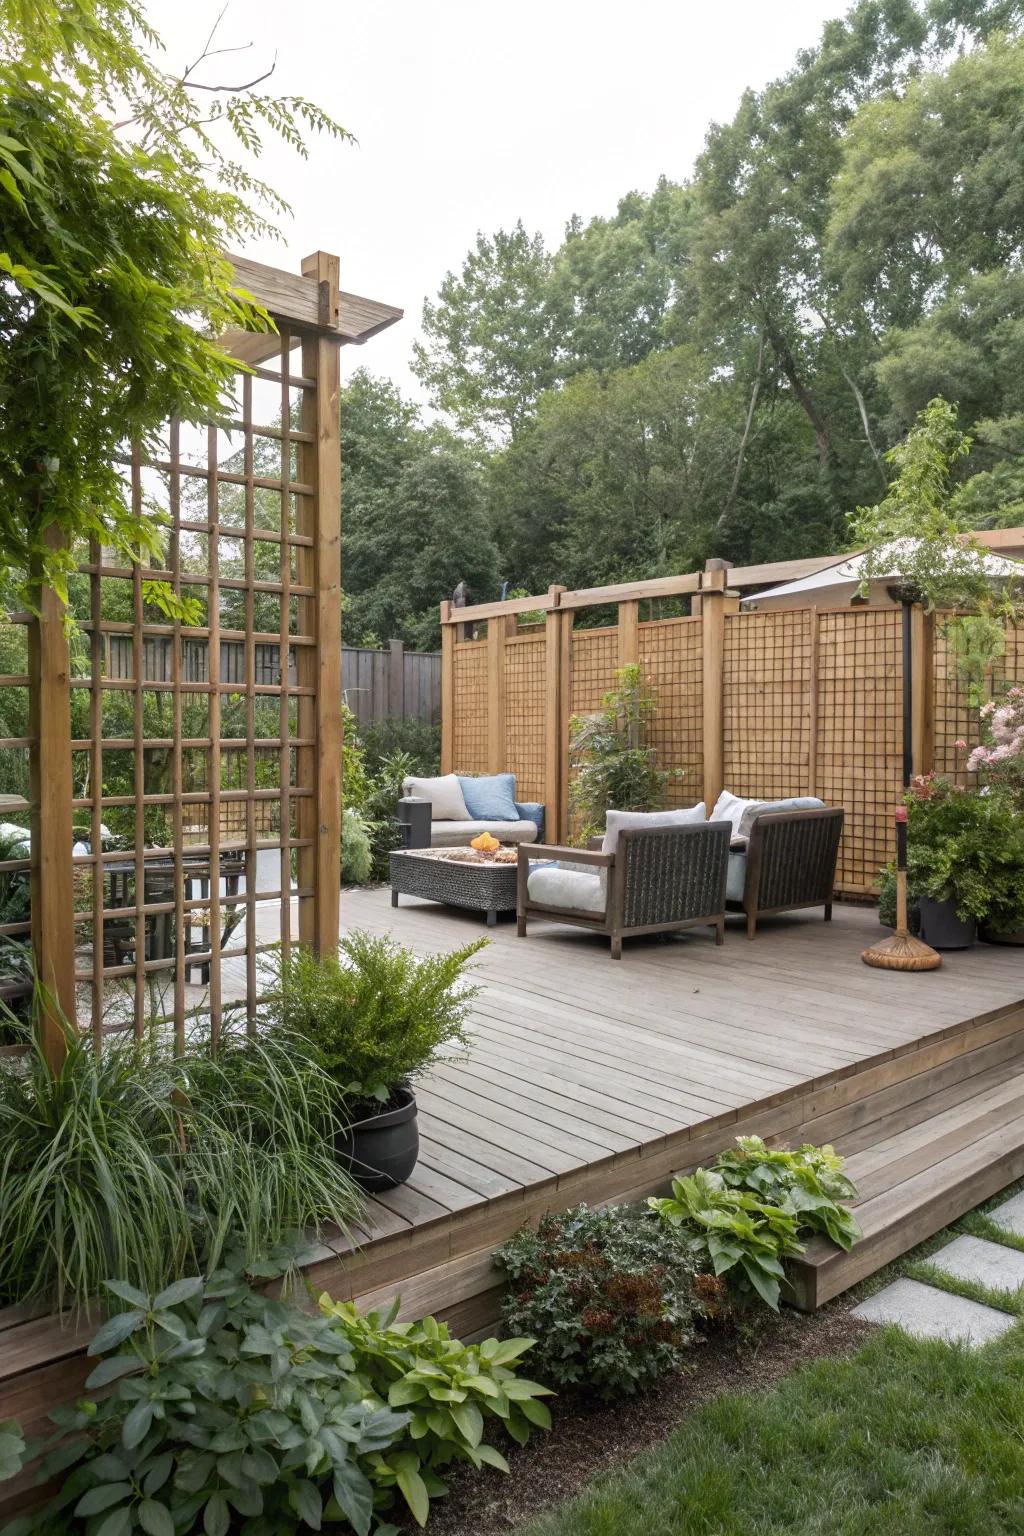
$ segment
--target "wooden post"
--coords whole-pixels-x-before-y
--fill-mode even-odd
[[[563,681],[561,671],[561,653],[560,626],[563,616],[558,613],[557,602],[564,587],[553,585],[548,592],[553,606],[545,613],[545,791],[545,839],[550,842],[561,837],[562,780],[562,703]]]
[[[311,531],[314,541],[309,563],[315,595],[303,603],[311,603],[316,648],[307,661],[300,655],[311,648],[297,646],[299,666],[316,689],[315,698],[300,698],[300,716],[312,729],[300,727],[300,734],[314,738],[315,748],[298,750],[305,769],[299,783],[313,789],[313,797],[300,800],[298,813],[301,836],[312,838],[312,846],[298,850],[299,888],[312,888],[313,895],[300,900],[299,937],[319,954],[335,954],[340,930],[341,744],[341,578],[340,555],[341,512],[339,395],[340,391],[340,340],[320,332],[302,340],[303,375],[316,379],[316,391],[304,391],[302,426],[315,435],[304,456],[307,477],[315,488]],[[338,324],[340,259],[319,251],[302,261],[302,275],[316,277],[320,286],[322,324]]]
[[[639,600],[621,601],[618,607],[618,621],[619,649],[618,666],[621,668],[638,663],[639,657]]]
[[[726,569],[707,569],[703,575],[701,610],[702,627],[703,783],[702,788],[703,798],[710,813],[724,786],[724,642]]]
[[[934,768],[934,714],[933,710],[934,676],[934,614],[926,613],[921,603],[914,603],[911,609],[911,682],[912,734],[911,753],[912,771],[915,776],[929,774]]]
[[[76,1026],[72,846],[72,777],[70,707],[70,664],[62,604],[50,588],[39,589],[39,612],[29,625],[28,646],[30,733],[35,742],[30,752],[31,919],[36,978],[47,993],[40,1020],[44,1055],[52,1070],[59,1070],[66,1051],[62,1020]],[[94,965],[102,966],[103,933],[93,934]],[[61,538],[52,526],[44,536],[50,549],[60,548]],[[102,865],[96,862],[93,877],[102,879]]]
[[[454,770],[454,657],[456,626],[451,622],[452,604],[448,599],[440,603],[441,641],[441,757],[440,768],[443,775],[451,774]]]
[[[558,734],[560,763],[559,772],[560,779],[558,841],[564,844],[569,838],[569,727],[572,711],[572,650],[574,617],[572,610],[559,611],[559,721]]]
[[[506,768],[505,671],[505,643],[509,632],[510,620],[505,617],[491,617],[487,623],[487,711],[488,715],[487,756],[488,768],[491,773],[503,772]]]
[[[395,719],[404,717],[405,710],[404,691],[404,646],[401,639],[390,639],[389,645],[387,710],[390,718]]]

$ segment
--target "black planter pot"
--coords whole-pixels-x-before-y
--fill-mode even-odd
[[[987,943],[1020,947],[1024,945],[1024,927],[1008,932],[998,932],[984,926],[981,930],[980,937]]]
[[[960,919],[952,902],[948,901],[938,901],[922,896],[918,902],[920,938],[936,950],[952,950],[970,948],[975,940],[976,925],[972,919],[966,922]]]
[[[400,1087],[394,1093],[395,1103],[378,1113],[373,1113],[354,1123],[336,1138],[336,1148],[339,1159],[346,1164],[356,1183],[368,1193],[381,1192],[404,1183],[410,1176],[417,1162],[419,1144],[416,1099],[410,1088]]]

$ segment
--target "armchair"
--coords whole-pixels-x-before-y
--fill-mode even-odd
[[[760,916],[814,906],[824,906],[824,920],[831,920],[836,866],[844,819],[843,808],[822,808],[760,813],[753,818],[745,853],[733,853],[730,858],[728,906],[746,913],[748,938],[754,939]]]
[[[517,920],[519,937],[526,937],[529,916],[580,927],[609,936],[612,959],[621,959],[622,938],[643,934],[674,931],[696,926],[713,926],[716,945],[724,941],[725,893],[731,825],[727,822],[702,822],[689,825],[620,830],[615,853],[540,844],[520,845],[517,881]]]

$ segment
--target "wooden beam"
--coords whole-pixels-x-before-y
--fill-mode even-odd
[[[389,716],[393,719],[404,717],[404,646],[402,640],[393,638],[389,641],[388,660],[388,674],[387,707]]]
[[[724,659],[725,593],[726,571],[720,570],[705,573],[701,610],[702,631],[703,779],[703,798],[710,813],[724,786]]]
[[[923,775],[932,771],[934,752],[933,699],[933,676],[934,614],[926,614],[922,605],[916,602],[911,609],[911,647],[912,771],[914,775]]]
[[[552,587],[547,594],[465,606],[456,608],[448,604],[448,617],[442,617],[442,624],[458,625],[489,620],[495,617],[511,617],[536,611],[546,613],[556,604],[551,597],[552,592],[562,593],[565,589]]]
[[[315,596],[300,600],[300,607],[310,604],[316,647],[297,647],[297,663],[316,688],[314,699],[300,699],[301,734],[315,739],[315,747],[297,749],[303,761],[302,783],[314,793],[299,802],[299,823],[303,838],[312,838],[312,846],[298,850],[299,888],[312,889],[312,897],[300,897],[299,938],[320,954],[335,954],[340,930],[341,754],[341,510],[339,401],[340,387],[339,338],[320,335],[303,339],[303,373],[316,380],[316,391],[304,391],[302,428],[313,435],[312,443],[304,444],[305,477],[316,488],[306,531],[314,538],[306,564]],[[302,262],[302,273],[315,281],[319,293],[325,287],[327,308],[333,311],[338,291],[339,258],[317,251]]]
[[[560,761],[559,822],[558,841],[565,844],[569,835],[569,728],[572,710],[572,682],[573,612],[559,607],[559,648],[560,652],[559,671],[559,753]]]
[[[445,599],[440,605],[441,637],[441,727],[440,770],[443,775],[451,774],[454,770],[454,655],[456,631],[451,622],[452,603]]]
[[[43,1051],[52,1070],[58,1070],[66,1052],[62,1021],[76,1025],[72,845],[72,775],[70,705],[70,663],[63,605],[49,586],[39,589],[39,609],[28,628],[28,648],[30,731],[36,746],[30,753],[30,870],[32,938],[36,978],[45,990],[41,1021]],[[93,964],[102,966],[103,933],[93,935]],[[50,549],[57,550],[63,541],[52,524],[43,536]],[[92,794],[101,794],[101,785],[94,784]]]
[[[578,609],[584,607],[615,603],[637,599],[649,599],[694,593],[700,589],[701,579],[699,572],[662,577],[644,581],[633,581],[586,589],[569,590],[562,594],[558,606],[563,609]]]

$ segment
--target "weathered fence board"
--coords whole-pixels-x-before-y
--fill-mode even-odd
[[[441,657],[439,652],[418,653],[405,651],[400,642],[393,641],[388,650],[357,647],[342,647],[342,689],[346,704],[362,726],[393,718],[412,718],[435,724],[439,720],[441,707]]]

